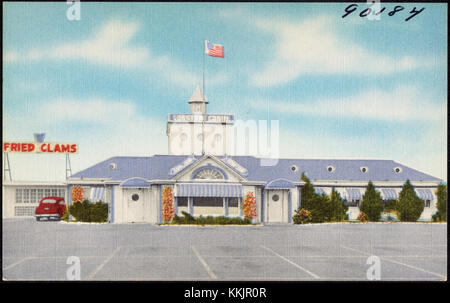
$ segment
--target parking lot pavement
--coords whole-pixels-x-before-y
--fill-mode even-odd
[[[59,222],[37,222],[32,219],[3,219],[3,239],[2,248],[3,280],[67,280],[66,275],[72,263],[67,264],[68,257],[73,256],[80,258],[80,280],[173,280],[188,281],[211,280],[267,281],[284,280],[288,281],[341,280],[366,280],[368,271],[373,263],[367,263],[369,257],[374,256],[380,260],[379,277],[383,280],[398,280],[439,281],[447,279],[447,225],[430,223],[354,224],[286,225],[244,226],[159,226],[148,224],[70,224]]]

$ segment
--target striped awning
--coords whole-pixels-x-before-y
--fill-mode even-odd
[[[396,190],[391,188],[382,188],[381,191],[382,195],[384,200],[394,200],[398,199],[398,195]]]
[[[318,187],[316,188],[315,186],[314,190],[315,188],[315,193],[320,194],[318,195],[326,194],[323,188]]]
[[[360,189],[356,188],[346,188],[346,193],[347,193],[346,198],[349,202],[350,201],[362,200],[362,195]]]
[[[105,187],[92,187],[91,189],[90,196],[90,200],[93,201],[98,201],[100,200],[105,201]]]
[[[428,200],[432,201],[433,199],[433,194],[431,190],[432,189],[416,189],[416,193],[418,194],[419,198],[421,198],[423,200]]]
[[[181,183],[176,185],[176,189],[175,196],[182,197],[242,197],[242,184],[212,183]]]

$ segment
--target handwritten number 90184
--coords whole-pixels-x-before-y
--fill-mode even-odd
[[[371,8],[367,8],[361,11],[359,15],[361,17],[365,17],[369,16],[372,12],[375,16],[377,16],[383,13],[386,9],[386,7],[383,7],[376,11],[374,11],[376,10]],[[358,5],[356,4],[353,4],[349,5],[344,9],[345,13],[342,17],[343,18],[344,18],[358,10]],[[424,7],[419,10],[415,7],[409,12],[410,16],[403,21],[408,21],[426,9]],[[397,4],[392,10],[387,13],[387,15],[391,17],[395,15],[397,13],[404,10],[406,8]]]

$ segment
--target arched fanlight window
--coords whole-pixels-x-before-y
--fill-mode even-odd
[[[211,168],[207,168],[209,169],[204,169],[198,172],[194,177],[194,179],[225,179],[224,175],[218,170]]]

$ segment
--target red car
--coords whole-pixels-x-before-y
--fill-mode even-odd
[[[47,220],[54,219],[60,220],[64,214],[66,209],[65,201],[63,197],[50,196],[48,197],[44,197],[40,202],[39,206],[36,208],[35,213],[36,220],[39,221],[43,218],[47,218]]]

